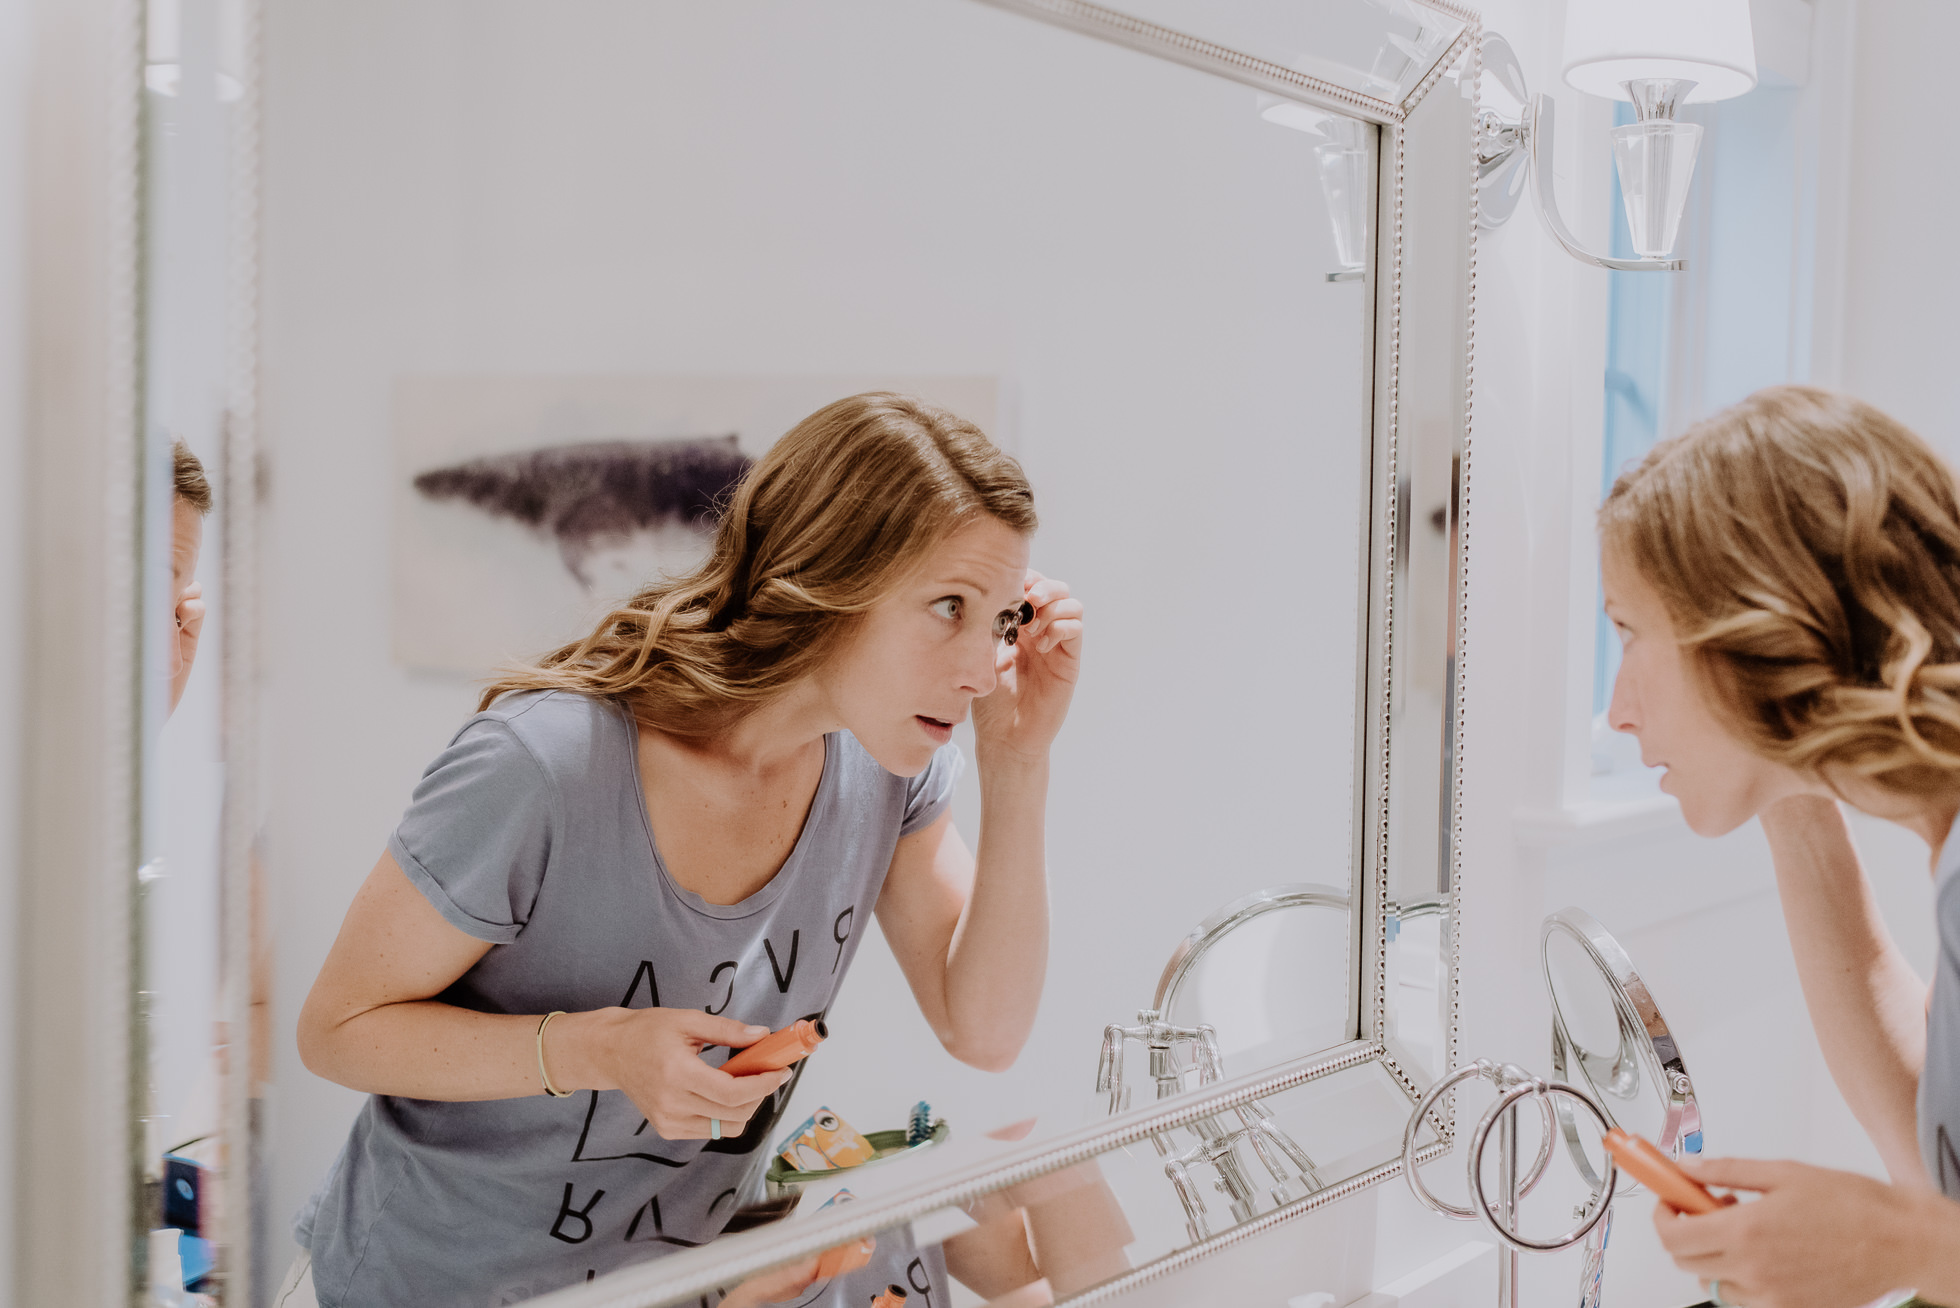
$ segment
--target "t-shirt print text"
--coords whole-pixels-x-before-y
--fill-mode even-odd
[[[606,1182],[616,1191],[627,1185],[631,1209],[600,1184],[587,1190],[578,1177],[594,1175],[581,1166],[548,1199],[549,1237],[566,1244],[580,1245],[612,1229],[620,1240],[693,1247],[715,1237],[733,1214],[750,1157],[767,1142],[787,1106],[806,1063],[799,1062],[789,1078],[752,1116],[743,1132],[716,1140],[665,1141],[624,1092],[588,1090],[569,1163],[606,1165]],[[690,992],[702,1011],[777,1028],[801,1018],[821,1020],[834,993],[837,968],[810,967],[801,926],[792,928],[783,944],[780,930],[766,934],[745,959],[723,959],[707,967],[704,976],[674,978],[672,989]],[[627,981],[619,1006],[629,1008],[675,1007],[674,998],[663,998],[660,970],[652,959],[641,959]],[[845,907],[826,924],[839,962],[854,923],[855,907]]]

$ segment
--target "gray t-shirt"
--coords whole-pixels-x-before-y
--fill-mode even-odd
[[[898,838],[926,827],[947,808],[962,764],[955,746],[940,749],[925,772],[910,780],[887,772],[845,731],[826,736],[823,772],[797,845],[775,878],[741,903],[716,906],[675,884],[662,864],[643,800],[634,722],[620,705],[571,693],[512,694],[468,721],[425,773],[388,848],[406,875],[453,926],[494,946],[439,999],[475,1011],[532,1014],[620,1007],[696,1008],[774,1029],[828,1010],[877,902]],[[660,1138],[622,1091],[456,1103],[373,1095],[362,1109],[331,1173],[295,1223],[295,1235],[312,1251],[315,1290],[322,1308],[492,1308],[716,1237],[737,1207],[757,1197],[772,1134],[795,1086],[791,1080],[736,1139],[671,1141]]]
[[[1958,830],[1941,850],[1934,887],[1939,949],[1929,1009],[1926,1058],[1917,1094],[1917,1123],[1922,1156],[1931,1177],[1946,1196],[1960,1200],[1960,837]]]

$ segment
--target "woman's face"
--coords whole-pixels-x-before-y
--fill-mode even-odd
[[[1605,607],[1622,640],[1623,657],[1608,712],[1609,726],[1638,737],[1643,763],[1667,768],[1660,788],[1678,799],[1690,829],[1710,837],[1733,831],[1779,798],[1821,790],[1798,773],[1755,755],[1727,726],[1708,699],[1700,678],[1679,643],[1666,605],[1650,583],[1609,549],[1601,560]]]
[[[972,700],[990,694],[996,683],[999,645],[992,632],[997,615],[1022,603],[1029,556],[1028,540],[1020,533],[991,518],[973,522],[941,542],[912,575],[866,614],[862,625],[819,678],[830,705],[863,747],[889,772],[907,777],[923,772],[937,748],[951,740],[954,725],[966,719]]]

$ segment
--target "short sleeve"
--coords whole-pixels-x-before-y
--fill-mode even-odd
[[[907,780],[906,808],[900,831],[900,836],[909,836],[932,824],[950,805],[960,776],[964,768],[963,754],[957,745],[950,743],[939,748],[924,772]]]
[[[551,781],[537,760],[504,722],[482,717],[467,724],[425,772],[402,819],[389,841],[389,849],[406,875],[450,923],[476,939],[507,944],[518,937],[536,899],[551,850],[556,796]]]

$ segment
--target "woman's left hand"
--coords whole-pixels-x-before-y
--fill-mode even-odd
[[[876,1247],[876,1238],[868,1237],[746,1279],[728,1293],[719,1308],[758,1308],[762,1305],[790,1302],[800,1297],[822,1277],[825,1258],[833,1258],[840,1271],[832,1272],[833,1276],[865,1266]]]
[[[1720,1300],[1753,1308],[1833,1308],[1868,1303],[1891,1290],[1917,1287],[1930,1293],[1933,1286],[1919,1282],[1936,1270],[1922,1266],[1928,1253],[1960,1238],[1960,1206],[1932,1192],[1884,1184],[1866,1176],[1790,1162],[1723,1159],[1682,1162],[1683,1169],[1705,1185],[1757,1192],[1762,1197],[1701,1216],[1684,1215],[1657,1201],[1653,1219],[1661,1241],[1676,1263],[1707,1286],[1718,1280]]]
[[[1065,718],[1079,673],[1084,606],[1071,594],[1067,584],[1029,570],[1024,583],[1026,600],[1035,610],[1033,619],[1021,626],[1015,645],[1000,644],[997,653],[998,684],[992,693],[974,702],[973,713],[977,751],[988,754],[1001,752],[1032,760],[1044,757]]]

